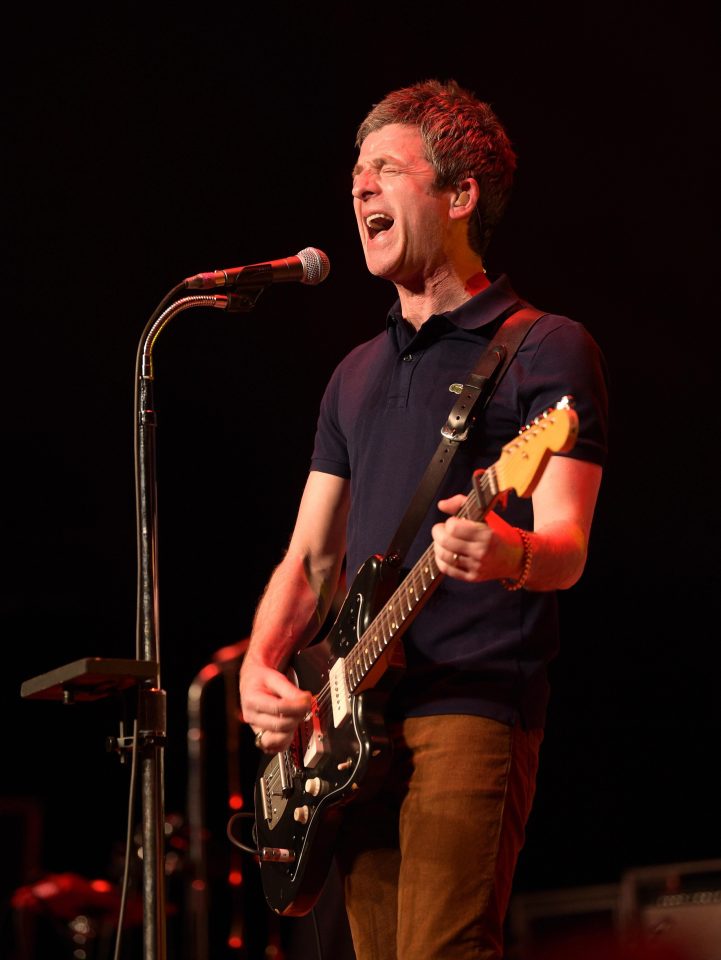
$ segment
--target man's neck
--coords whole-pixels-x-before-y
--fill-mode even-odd
[[[457,275],[446,276],[439,280],[433,279],[427,281],[419,291],[396,284],[403,318],[418,331],[430,316],[455,310],[472,297],[491,284],[482,268],[463,280]]]

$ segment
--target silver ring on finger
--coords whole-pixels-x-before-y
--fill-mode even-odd
[[[262,745],[261,741],[263,736],[266,731],[263,729],[261,729],[256,732],[254,740],[255,747],[262,750]]]

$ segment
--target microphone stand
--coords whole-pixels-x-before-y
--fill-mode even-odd
[[[60,700],[65,704],[94,700],[125,691],[137,691],[137,736],[125,736],[122,723],[120,737],[108,738],[108,748],[117,752],[123,762],[129,751],[136,751],[139,758],[142,805],[143,913],[143,960],[167,960],[164,852],[165,822],[164,799],[164,747],[167,739],[166,696],[161,686],[159,646],[156,450],[156,420],[152,393],[153,373],[152,350],[161,331],[180,312],[193,307],[211,307],[232,312],[247,312],[253,308],[264,287],[252,288],[239,293],[194,295],[181,298],[165,307],[179,292],[187,288],[185,281],[170,291],[156,308],[144,330],[138,347],[135,372],[136,384],[134,418],[137,557],[136,659],[83,658],[28,680],[22,684],[21,695],[29,699]],[[117,932],[119,946],[123,925],[124,899],[122,898]]]
[[[140,683],[138,701],[138,741],[134,747],[141,750],[141,778],[143,877],[143,960],[166,960],[167,950],[164,869],[164,747],[167,737],[165,692],[161,687],[159,641],[156,451],[156,423],[152,386],[154,377],[152,351],[157,338],[166,325],[179,313],[190,308],[205,307],[235,311],[248,311],[255,303],[262,290],[251,290],[240,294],[187,296],[176,301],[148,322],[140,340],[136,361],[135,428],[135,460],[138,567],[138,597],[136,631],[136,658],[154,664],[154,676]]]

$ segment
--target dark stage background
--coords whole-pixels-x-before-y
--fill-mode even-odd
[[[408,8],[196,10],[191,16],[129,4],[113,12],[17,14],[5,36],[12,91],[6,141],[15,161],[7,191],[11,244],[6,260],[3,448],[5,467],[2,696],[4,848],[2,895],[46,871],[112,878],[125,827],[127,772],[104,749],[104,737],[116,732],[116,714],[108,703],[70,708],[20,699],[22,681],[84,656],[134,656],[135,560],[132,405],[135,350],[148,317],[167,291],[195,272],[287,256],[310,244],[327,251],[332,273],[317,289],[290,284],[268,290],[250,315],[188,310],[161,335],[156,347],[162,684],[169,694],[166,810],[184,815],[186,799],[186,697],[190,681],[218,649],[247,637],[257,597],[286,544],[308,466],[317,404],[333,366],[352,346],[380,330],[393,288],[366,273],[352,213],[350,184],[355,128],[368,109],[390,89],[431,76],[453,77],[493,104],[518,148],[519,168],[512,204],[489,252],[490,273],[508,272],[519,292],[539,306],[583,321],[608,356],[612,400],[611,451],[583,581],[562,597],[563,653],[553,668],[553,695],[536,804],[517,876],[517,893],[614,883],[630,868],[720,857],[717,473],[713,432],[718,223],[713,203],[718,157],[718,52],[711,8],[625,5],[499,11],[471,6],[428,17]],[[224,785],[209,783],[210,805],[223,811]],[[221,723],[210,742],[223,749]]]

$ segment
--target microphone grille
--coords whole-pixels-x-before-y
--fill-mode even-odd
[[[297,256],[303,266],[303,278],[301,282],[312,285],[316,285],[325,280],[329,273],[330,269],[330,264],[327,255],[322,251],[316,248],[308,247],[298,252]]]

